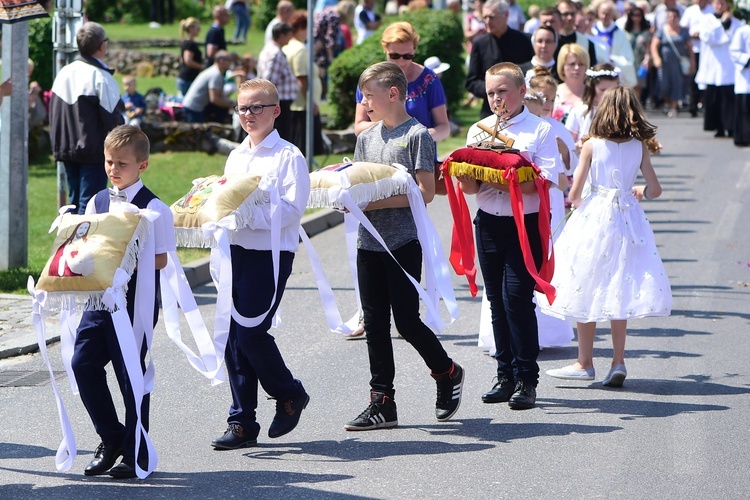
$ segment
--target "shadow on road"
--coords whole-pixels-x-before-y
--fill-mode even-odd
[[[82,475],[47,473],[18,469],[0,468],[10,472],[29,474],[33,476],[64,476],[68,484],[47,488],[38,486],[38,481],[30,478],[30,483],[0,485],[0,498],[13,499],[28,498],[55,499],[108,498],[154,498],[157,494],[161,498],[274,498],[304,498],[349,499],[369,498],[362,496],[331,492],[295,485],[295,483],[323,483],[351,479],[355,476],[340,474],[319,474],[276,471],[244,470],[190,473],[174,473],[157,471],[144,480],[115,480],[107,476],[87,477]]]
[[[658,418],[671,417],[676,415],[710,411],[725,411],[731,407],[719,405],[624,399],[537,399],[537,405],[551,415],[562,414],[600,413],[618,415],[621,420],[633,420],[639,418]],[[632,392],[644,392],[637,390],[641,385],[638,380],[628,380],[625,390]],[[594,384],[588,388],[611,391],[598,384]],[[559,388],[580,390],[582,387],[568,387],[560,385]]]

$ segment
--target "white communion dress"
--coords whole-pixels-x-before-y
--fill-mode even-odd
[[[592,137],[593,150],[589,178],[591,193],[571,216],[555,245],[555,271],[552,283],[558,292],[554,302],[551,306],[543,295],[537,294],[538,303],[546,314],[580,322],[593,322],[670,315],[672,298],[668,277],[657,250],[653,233],[641,205],[631,193],[644,155],[642,143],[635,139],[620,143]]]

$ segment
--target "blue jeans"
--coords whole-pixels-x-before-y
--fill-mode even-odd
[[[193,81],[187,81],[181,78],[176,78],[176,85],[178,90],[183,97],[186,95],[189,88],[192,82]]]
[[[183,110],[186,118],[189,123],[205,123],[206,121],[205,113],[202,111],[197,111],[184,107],[183,106]]]
[[[226,365],[232,397],[232,401],[227,422],[241,424],[247,434],[257,435],[259,428],[256,419],[259,382],[267,394],[279,400],[291,399],[304,391],[301,383],[292,376],[283,359],[274,338],[268,332],[286,286],[286,282],[292,270],[294,253],[286,251],[280,252],[279,279],[275,302],[271,304],[275,288],[274,284],[272,256],[270,251],[248,250],[236,245],[231,245],[233,284],[233,301],[238,312],[246,317],[255,317],[272,307],[263,323],[253,328],[246,328],[231,320],[225,355]]]
[[[537,359],[539,352],[538,329],[533,298],[535,282],[525,267],[514,217],[500,217],[491,215],[479,210],[475,219],[478,259],[485,284],[485,292],[491,307],[492,325],[497,352],[497,374],[510,380],[521,381],[532,387],[537,386],[539,370]],[[537,268],[541,265],[542,256],[541,243],[538,228],[538,213],[525,215],[525,223],[532,252]]]
[[[86,164],[68,161],[64,162],[70,199],[70,204],[75,205],[76,209],[75,213],[84,214],[89,200],[99,192],[107,187],[107,182],[108,178],[103,163],[91,164]]]
[[[232,4],[231,8],[236,20],[236,27],[234,35],[234,40],[239,40],[246,41],[248,31],[250,27],[251,19],[248,10],[247,4],[242,2],[236,2]]]
[[[367,343],[371,375],[370,385],[373,391],[381,392],[393,398],[395,393],[394,383],[395,371],[390,319],[392,310],[396,328],[405,340],[414,347],[433,373],[442,373],[451,369],[452,362],[433,331],[421,321],[419,310],[419,295],[398,264],[419,282],[422,263],[422,250],[418,241],[412,241],[392,251],[398,263],[385,252],[376,252],[359,249],[357,255],[357,270]]]

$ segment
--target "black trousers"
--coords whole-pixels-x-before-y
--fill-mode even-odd
[[[451,369],[452,363],[433,331],[420,320],[418,293],[398,265],[399,263],[415,280],[420,281],[422,258],[422,248],[416,239],[391,252],[397,260],[398,264],[385,252],[376,252],[359,249],[357,256],[357,268],[370,366],[372,391],[384,393],[393,399],[395,392],[394,383],[395,367],[390,329],[391,310],[398,331],[405,340],[414,347],[433,373],[444,373]]]
[[[503,377],[535,387],[538,382],[539,369],[537,359],[539,352],[538,329],[533,298],[535,282],[524,264],[517,228],[513,217],[497,217],[479,210],[475,219],[478,258],[485,285],[485,292],[491,307],[492,326],[497,352],[496,356],[498,377]],[[542,264],[542,250],[538,227],[538,213],[524,215],[531,249],[537,268]]]

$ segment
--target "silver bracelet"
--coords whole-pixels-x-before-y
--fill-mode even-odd
[[[647,200],[649,200],[648,196],[647,195],[647,186],[645,186],[644,189],[643,194],[643,198]]]

